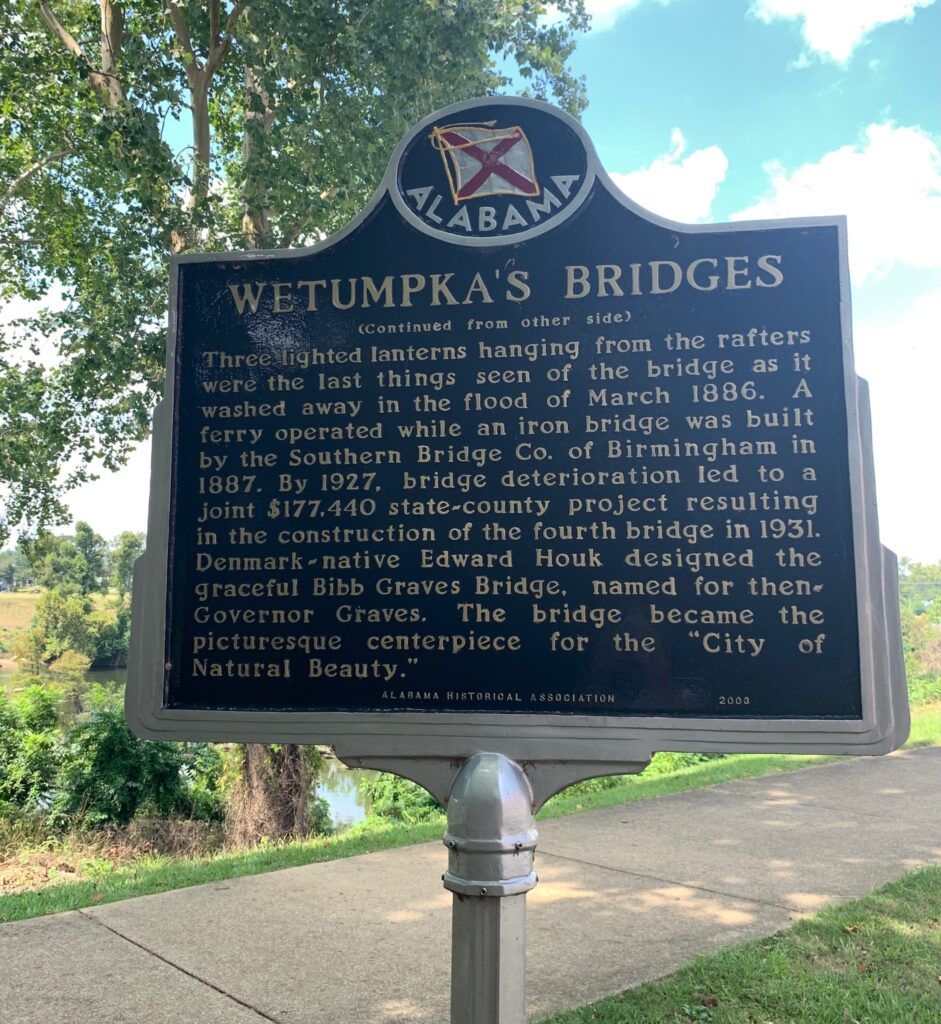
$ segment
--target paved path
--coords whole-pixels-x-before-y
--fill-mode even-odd
[[[863,758],[542,822],[537,859],[541,884],[529,895],[528,980],[531,1018],[594,999],[671,971],[701,953],[780,929],[802,913],[861,894],[922,864],[941,863],[941,747]],[[448,1019],[450,896],[440,886],[447,855],[441,845],[431,844],[144,897],[93,909],[0,926],[0,1019],[9,1024],[362,1024],[444,1024]]]

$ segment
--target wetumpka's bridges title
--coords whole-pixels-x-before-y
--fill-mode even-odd
[[[300,310],[312,313],[325,306],[335,310],[366,309],[371,307],[402,308],[494,304],[497,296],[505,302],[523,303],[533,298],[527,269],[509,269],[502,285],[498,271],[490,283],[477,271],[468,282],[455,281],[455,273],[405,273],[384,276],[378,283],[370,276],[290,281],[260,281],[228,285],[237,313],[284,315]],[[564,299],[609,298],[648,295],[671,295],[683,286],[703,292],[779,287],[784,279],[781,254],[758,255],[753,267],[750,255],[699,257],[684,266],[672,260],[657,260],[621,266],[612,264],[564,266]],[[550,326],[537,316],[532,326]],[[471,318],[468,328],[477,321]]]

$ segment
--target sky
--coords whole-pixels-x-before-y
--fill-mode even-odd
[[[856,369],[870,384],[881,539],[900,556],[923,562],[941,561],[941,435],[938,412],[941,395],[941,41],[941,0],[587,0],[594,27],[581,37],[572,61],[575,71],[586,76],[589,106],[582,120],[607,171],[631,198],[655,213],[692,223],[843,214],[847,215]],[[71,511],[108,539],[125,530],[146,530],[150,445],[144,444],[123,471],[82,487],[72,495]]]

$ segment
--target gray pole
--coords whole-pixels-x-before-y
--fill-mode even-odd
[[[449,868],[443,879],[445,888],[453,892],[452,926],[451,1024],[524,1024],[526,1005],[525,970],[525,894],[537,884],[533,861],[537,837],[533,812],[533,791],[519,764],[498,753],[478,753],[467,760],[454,778],[448,800],[448,823],[444,841],[449,850]]]

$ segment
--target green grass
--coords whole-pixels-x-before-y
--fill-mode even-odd
[[[746,779],[781,772],[785,772],[842,759],[836,756],[810,755],[751,755],[728,755],[721,760],[699,764],[660,776],[633,776],[619,777],[619,781],[607,788],[587,792],[576,790],[572,792],[564,791],[551,799],[537,815],[539,819],[556,817],[588,810],[598,809],[710,786],[725,782]]]
[[[911,874],[859,900],[828,908],[774,936],[731,947],[717,954],[699,958],[676,974],[584,1007],[549,1017],[542,1024],[821,1024],[938,1024],[941,1012],[941,867],[929,867]]]
[[[27,592],[8,592],[0,593],[0,633],[7,632],[13,632],[25,628],[29,625],[34,613],[36,603],[40,595],[39,592],[25,591]]]
[[[44,592],[41,588],[30,590],[0,593],[0,634],[13,632],[27,628],[32,620],[37,602]],[[89,596],[94,611],[110,611],[109,595],[94,593]]]
[[[928,746],[941,745],[941,702],[938,702],[912,709],[912,724],[909,738],[905,745],[907,748]]]
[[[617,783],[610,779],[601,784],[610,787],[586,791],[575,790],[564,791],[550,800],[537,817],[546,818],[624,804],[727,782],[773,774],[846,759],[839,756],[775,754],[762,755],[737,754],[658,776],[643,775],[620,777]],[[941,744],[941,702],[913,710],[911,734],[905,746],[909,748]]]
[[[30,891],[0,895],[0,922],[12,921],[206,883],[441,839],[446,819],[442,816],[413,826],[391,825],[375,830],[360,826],[340,836],[307,840],[235,854],[222,854],[200,859],[146,858],[110,871],[106,861],[94,880],[53,884]],[[736,780],[789,771],[840,758],[809,755],[733,755],[720,760],[707,762],[667,775],[625,777],[610,788],[559,794],[539,814],[540,819],[632,802]],[[909,746],[941,745],[941,703],[916,710]]]
[[[130,866],[113,869],[108,861],[102,861],[93,880],[49,885],[39,889],[0,896],[0,922],[7,922],[92,906],[175,889],[396,848],[442,838],[443,818],[415,826],[393,825],[371,830],[354,829],[339,836],[266,846],[239,853],[221,854],[202,859],[182,860],[166,857],[145,857]]]

